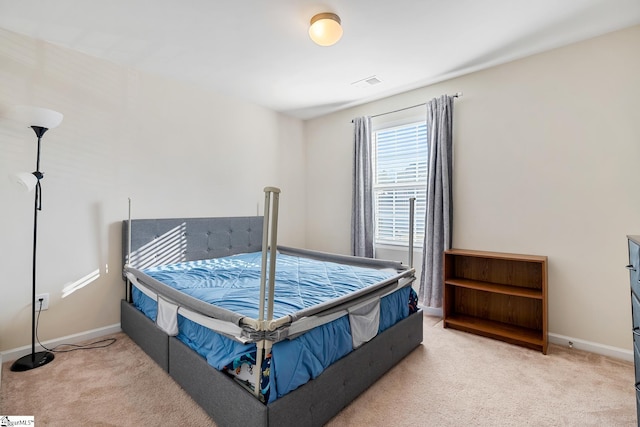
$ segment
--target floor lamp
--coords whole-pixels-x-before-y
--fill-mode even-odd
[[[43,177],[40,166],[41,139],[46,131],[59,125],[64,117],[61,113],[48,109],[33,107],[19,107],[14,110],[15,118],[23,123],[27,123],[34,131],[37,137],[37,151],[36,170],[31,173],[20,173],[13,176],[14,180],[25,187],[28,191],[35,190],[33,233],[32,285],[32,342],[31,353],[20,358],[11,365],[11,371],[25,371],[45,365],[54,359],[53,353],[47,351],[35,352],[36,330],[35,322],[36,304],[36,270],[37,226],[38,212],[41,208],[41,186],[40,181]]]

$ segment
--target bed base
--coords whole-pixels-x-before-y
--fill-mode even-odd
[[[422,328],[423,316],[420,310],[386,330],[361,347],[355,350],[329,367],[315,379],[286,395],[267,405],[260,402],[250,393],[228,376],[207,364],[206,360],[174,337],[169,337],[157,328],[154,323],[127,301],[121,300],[121,322],[123,331],[179,384],[204,410],[219,426],[322,426],[419,345],[423,337]]]
[[[125,300],[121,300],[121,329],[150,357],[165,371],[169,372],[169,353],[168,348],[169,336],[161,330],[148,318],[139,310],[130,303]]]

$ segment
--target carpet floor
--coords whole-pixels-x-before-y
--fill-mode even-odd
[[[330,427],[356,426],[637,426],[633,363],[552,345],[547,355],[531,350],[462,332],[443,328],[439,318],[424,316],[424,343],[329,422]],[[37,426],[155,426],[159,425],[208,426],[215,425],[199,406],[123,333],[112,335],[118,340],[107,348],[56,354],[54,362],[35,370],[17,373],[9,371],[10,361],[3,365],[0,392],[0,415],[33,415]]]

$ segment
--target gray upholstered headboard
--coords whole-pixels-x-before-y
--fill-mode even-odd
[[[133,219],[131,223],[131,266],[140,269],[158,265],[203,259],[216,258],[240,253],[261,251],[262,240],[263,216],[253,216],[251,217],[189,218],[161,219]],[[128,250],[128,220],[123,220],[122,231],[123,264],[127,262]]]

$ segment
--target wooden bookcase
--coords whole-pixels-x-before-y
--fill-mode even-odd
[[[526,255],[455,249],[444,251],[444,294],[443,319],[444,327],[453,328],[527,347],[547,353],[547,256]]]

